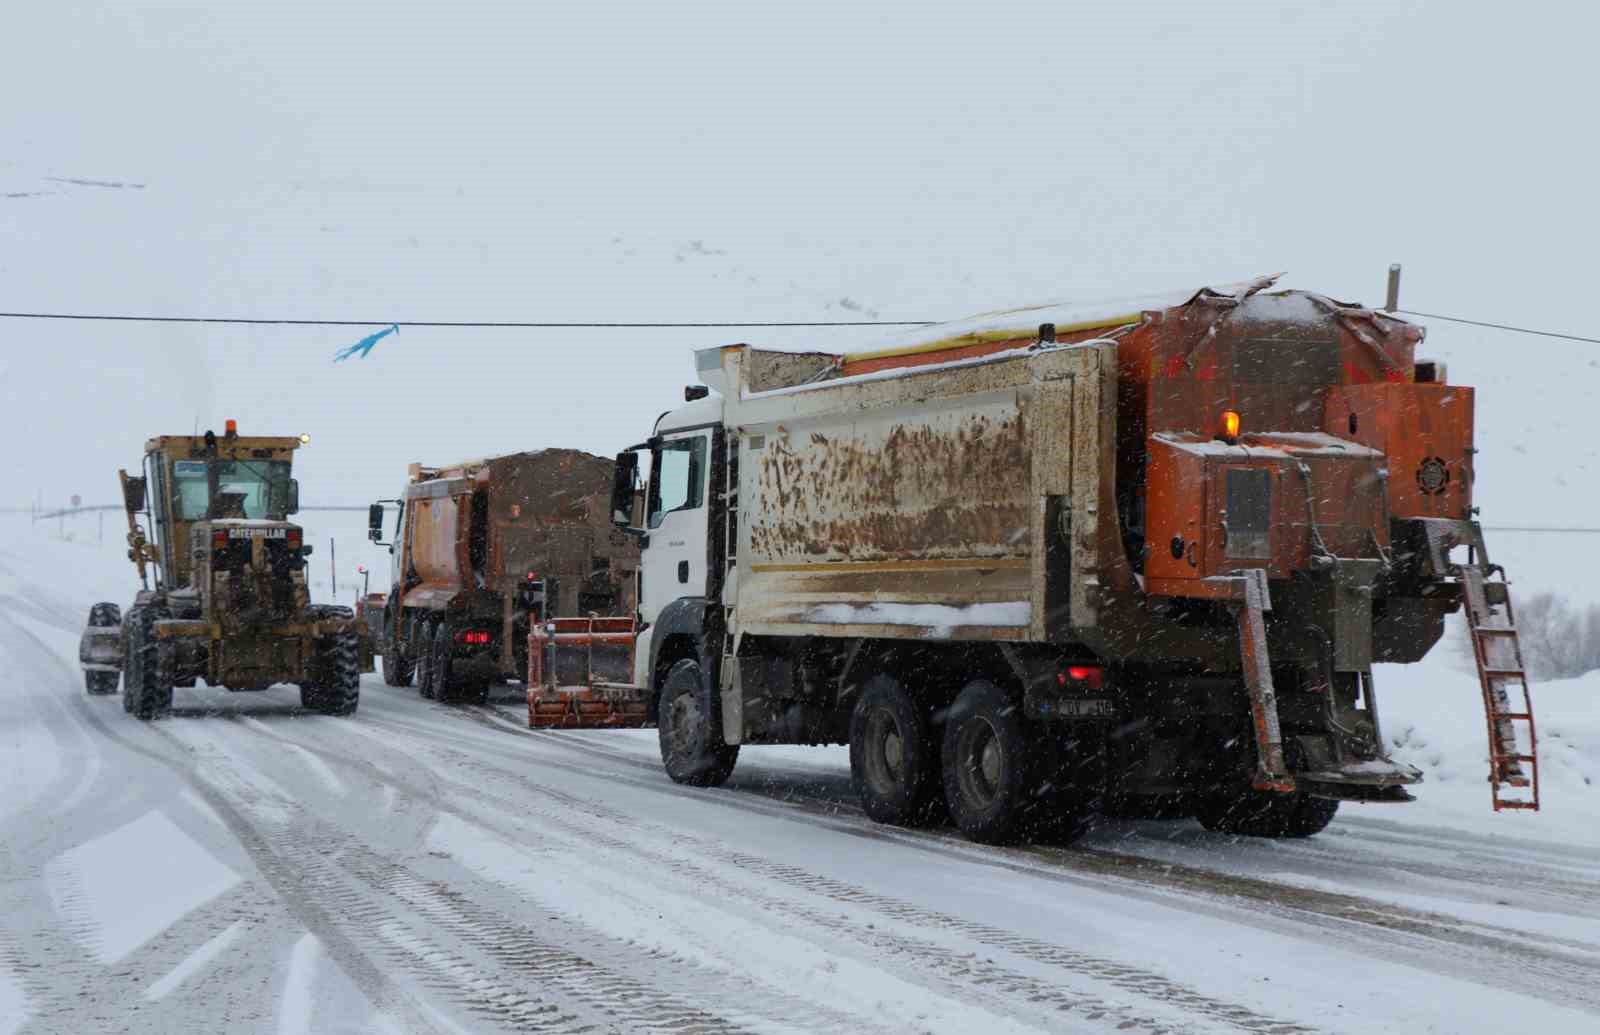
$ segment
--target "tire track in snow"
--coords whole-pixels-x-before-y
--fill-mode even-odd
[[[159,733],[178,753],[175,757],[117,732],[81,700],[75,699],[83,718],[103,736],[125,748],[171,769],[207,804],[250,857],[287,912],[312,933],[317,934],[333,960],[377,1010],[395,1015],[413,1032],[434,1032],[438,1031],[356,943],[346,937],[310,890],[306,888],[295,868],[271,850],[268,840],[230,800],[198,775],[192,751],[163,731],[159,725],[138,727]]]
[[[224,954],[244,931],[243,921],[236,920],[221,932],[207,941],[185,958],[175,967],[149,986],[142,995],[147,1001],[158,1001],[183,984],[191,977],[203,970],[213,961]]]
[[[800,1015],[808,1017],[807,1030],[830,1030],[853,1033],[875,1030],[875,1026],[861,1017],[770,988],[752,997],[749,979],[709,967],[702,961],[680,953],[641,947],[589,929],[582,921],[559,912],[549,903],[531,901],[521,892],[469,872],[471,878],[489,883],[510,894],[522,908],[538,905],[545,931],[540,940],[588,960],[608,959],[616,967],[676,987],[693,987],[717,1002],[719,996],[737,1004],[740,1011],[766,1013],[776,1021]],[[585,828],[571,827],[576,836],[558,843],[549,842],[545,831],[529,831],[525,826],[514,829],[470,813],[444,797],[438,787],[423,789],[391,777],[403,798],[414,800],[526,850],[561,851],[581,856],[593,843]],[[520,943],[526,950],[528,934],[503,911],[479,904],[463,893],[474,884],[457,876],[452,884],[431,883],[437,894],[448,898],[452,907],[437,916],[439,925],[446,928],[463,916],[471,918],[472,928],[457,932],[476,944],[488,937],[494,945],[502,945],[509,931],[523,931]],[[517,818],[526,811],[522,804],[493,794],[485,788],[452,782],[468,799],[496,801]],[[353,757],[323,748],[306,746],[332,761],[364,772],[376,767],[370,759]],[[336,853],[343,861],[367,848],[345,840]],[[424,879],[405,869],[406,880],[417,881]],[[371,884],[375,872],[369,869],[365,874]],[[396,866],[391,859],[383,859],[384,866]],[[270,733],[274,740],[286,742],[282,736]],[[417,904],[417,911],[428,912],[428,908]]]
[[[315,973],[322,951],[316,936],[308,932],[297,941],[291,951],[285,985],[280,1001],[278,1028],[280,1035],[300,1035],[314,1030],[312,1024],[314,1001],[313,997]]]
[[[596,802],[564,794],[521,774],[487,766],[474,756],[425,740],[424,745],[448,755],[455,768],[476,769],[529,785],[527,799],[502,799],[480,782],[458,785],[476,799],[498,800],[505,809],[537,815],[543,824],[564,828],[583,841],[642,858],[661,871],[692,878],[696,886],[721,889],[719,898],[756,904],[766,914],[806,920],[830,939],[847,938],[877,957],[903,961],[903,972],[927,984],[931,974],[964,986],[963,998],[979,998],[1001,1015],[1016,1016],[1020,1003],[1035,1011],[1034,1016],[1075,1016],[1124,1030],[1159,1031],[1182,1030],[1181,1022],[1151,1017],[1081,990],[1065,990],[1058,985],[923,939],[897,935],[865,921],[856,922],[748,887],[729,883],[722,873],[615,835],[617,829],[634,830],[802,892],[841,904],[872,910],[926,933],[966,937],[1021,958],[1102,983],[1151,1001],[1240,1030],[1286,1035],[1314,1032],[1315,1028],[1266,1016],[1204,994],[1159,974],[915,906],[806,871],[731,850],[721,843],[641,821]],[[565,806],[554,810],[539,804],[544,797]],[[573,815],[588,815],[590,822],[575,822]],[[407,724],[406,732],[429,736]]]
[[[595,960],[550,943],[502,914],[489,912],[439,882],[431,882],[364,846],[353,834],[311,817],[298,803],[288,803],[293,819],[262,832],[272,852],[293,863],[347,927],[380,943],[387,958],[418,973],[428,987],[440,991],[468,1011],[519,1031],[569,1031],[619,1023],[625,1031],[732,1033],[746,1030],[742,1025],[691,1006]],[[293,744],[259,723],[244,728],[266,733],[276,742]],[[556,991],[555,997],[520,991],[532,977],[535,988]],[[243,784],[235,778],[222,781],[232,791]]]
[[[1343,941],[1393,956],[1398,948],[1415,966],[1456,977],[1468,966],[1480,980],[1510,992],[1535,995],[1553,1003],[1591,1011],[1600,1005],[1600,961],[1591,945],[1578,943],[1572,953],[1549,948],[1554,940],[1389,904],[1353,895],[1295,886],[1132,856],[1034,846],[1010,848],[973,845],[951,834],[886,827],[866,821],[852,802],[846,817],[807,799],[779,798],[773,792],[707,791],[670,784],[657,766],[633,755],[554,731],[534,731],[481,711],[437,706],[432,710],[489,730],[561,746],[576,754],[601,758],[650,774],[646,777],[565,764],[541,757],[538,762],[583,775],[812,825],[876,840],[885,840],[970,862],[1105,891],[1138,895],[1154,902],[1238,922],[1241,912],[1229,898],[1248,900],[1259,913],[1250,919],[1259,926],[1262,914],[1289,922],[1284,932],[1302,938],[1307,923]],[[385,716],[379,720],[427,737],[427,727]],[[459,742],[478,748],[482,740],[453,733]]]

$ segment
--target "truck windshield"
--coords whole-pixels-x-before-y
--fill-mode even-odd
[[[210,516],[211,486],[214,478],[216,494],[231,494],[242,497],[242,511],[218,512],[216,516],[240,516],[252,519],[284,517],[288,502],[290,463],[281,461],[251,460],[228,460],[204,461],[176,461],[174,465],[175,492],[180,520],[200,520]]]

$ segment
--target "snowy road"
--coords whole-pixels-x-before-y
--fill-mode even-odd
[[[74,659],[79,622],[92,599],[126,597],[124,572],[89,564],[66,592],[42,576],[59,557],[0,553],[0,1035],[10,1031],[1095,1032],[1585,1032],[1600,1029],[1600,852],[1584,846],[1428,829],[1350,809],[1321,837],[1293,844],[1236,840],[1205,833],[1193,822],[1108,822],[1077,847],[979,848],[944,832],[905,832],[869,824],[852,803],[840,750],[747,749],[728,788],[708,792],[677,787],[661,773],[651,733],[530,732],[513,695],[482,709],[439,706],[368,676],[354,720],[300,715],[292,688],[249,694],[179,689],[173,718],[145,725],[124,714],[118,697],[86,697]]]

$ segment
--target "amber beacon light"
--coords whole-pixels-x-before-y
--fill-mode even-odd
[[[1238,412],[1231,410],[1226,410],[1221,415],[1219,426],[1219,438],[1227,442],[1232,443],[1236,441],[1240,433],[1241,419]]]

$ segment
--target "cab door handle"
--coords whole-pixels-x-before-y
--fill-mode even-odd
[[[678,579],[680,583],[687,583],[689,580],[689,563],[686,559],[678,563],[677,569]]]

